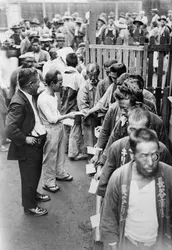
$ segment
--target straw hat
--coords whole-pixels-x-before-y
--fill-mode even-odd
[[[163,20],[167,22],[168,22],[166,17],[167,16],[163,15],[157,20],[159,21]]]
[[[20,59],[30,58],[35,59],[33,52],[28,52],[19,56]]]
[[[66,11],[64,14],[63,18],[62,16],[63,20],[68,19],[73,19],[69,12]]]
[[[40,38],[41,43],[42,42],[48,42],[54,40],[49,36],[50,35],[46,33],[41,35],[43,36]]]
[[[158,12],[159,12],[157,8],[153,8],[155,9],[151,9],[152,14],[153,13],[158,14]]]
[[[56,36],[56,41],[65,41],[65,35],[62,33],[57,33]]]
[[[133,24],[139,23],[139,25],[143,25],[143,22],[138,18],[136,18],[133,22]]]
[[[40,21],[39,23],[38,19],[34,18],[31,22],[31,24],[40,25]]]
[[[104,23],[105,25],[107,23],[106,18],[103,16],[99,16],[98,20]]]
[[[22,28],[23,27],[19,24],[14,24],[10,29],[14,30]]]
[[[81,17],[77,17],[75,21],[77,23],[83,24],[81,23],[83,23],[83,19]]]

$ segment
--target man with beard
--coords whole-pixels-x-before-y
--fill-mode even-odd
[[[171,166],[159,161],[160,157],[160,147],[158,139],[154,131],[144,128],[140,128],[134,132],[130,139],[131,153],[132,160],[114,172],[109,182],[105,196],[100,222],[101,236],[104,243],[104,249],[108,249],[109,245],[114,250],[133,250],[146,249],[152,250],[171,249],[171,237],[172,215],[171,211],[172,205],[172,181],[172,170]]]
[[[131,147],[130,143],[130,139],[134,131],[141,128],[149,128],[151,125],[151,114],[147,111],[141,108],[135,108],[129,112],[128,119],[128,126],[127,130],[128,132],[128,136],[126,136],[114,142],[111,146],[106,153],[107,153],[107,159],[104,166],[103,167],[101,172],[99,184],[97,192],[97,194],[104,197],[107,185],[110,177],[114,171],[118,168],[122,166],[131,160],[131,156],[130,151]],[[160,151],[160,159],[161,161],[171,165],[172,163],[172,158],[168,150],[164,144],[160,142],[159,141],[160,148],[159,153]]]
[[[6,133],[11,142],[8,154],[8,160],[18,160],[21,178],[22,196],[22,204],[25,213],[35,216],[42,216],[48,213],[46,209],[37,206],[37,202],[41,201],[45,202],[50,200],[50,197],[47,195],[43,195],[37,192],[38,184],[41,176],[42,166],[43,148],[46,138],[46,131],[41,122],[37,111],[35,102],[33,97],[37,95],[37,91],[40,83],[38,72],[35,68],[21,68],[18,74],[18,80],[20,89],[18,89],[17,93],[13,97],[10,104],[7,117],[7,122]]]

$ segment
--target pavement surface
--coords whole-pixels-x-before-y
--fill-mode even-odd
[[[94,243],[94,231],[91,227],[90,216],[95,215],[95,195],[89,194],[88,191],[91,179],[91,178],[85,175],[85,167],[86,161],[71,162],[66,158],[66,169],[73,175],[74,179],[72,182],[59,182],[60,191],[55,194],[48,193],[51,195],[51,201],[39,205],[48,209],[49,213],[43,217],[37,217],[27,216],[23,213],[23,209],[21,205],[21,187],[19,170],[17,161],[6,161],[7,153],[0,153],[0,154],[0,236],[0,250],[97,250],[102,249],[102,246]],[[38,189],[42,194],[47,192],[42,190],[42,181],[41,180]]]

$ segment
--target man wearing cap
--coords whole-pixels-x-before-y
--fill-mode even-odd
[[[74,44],[75,26],[75,23],[71,20],[73,19],[69,12],[66,11],[64,14],[63,18],[64,22],[64,26],[66,31],[65,36],[66,34],[66,42],[68,43],[65,45],[73,48]]]
[[[35,60],[36,62],[34,66],[39,69],[42,69],[42,67],[46,61],[47,62],[50,58],[49,53],[46,51],[41,49],[40,41],[39,38],[33,38],[31,42],[31,46]]]
[[[10,28],[12,29],[14,33],[9,37],[14,40],[14,44],[16,45],[20,45],[21,41],[22,41],[21,34],[21,27],[22,29],[21,25],[17,24],[19,25],[14,25]]]
[[[151,25],[152,28],[152,23],[156,21],[157,22],[159,22],[159,18],[160,18],[158,14],[158,9],[156,8],[154,9],[152,9],[151,12],[152,16]]]
[[[34,31],[38,32],[39,35],[41,35],[42,31],[42,29],[40,25],[40,21],[39,23],[38,19],[34,18],[31,22],[31,30]]]
[[[142,21],[143,24],[147,25],[148,23],[148,19],[145,15],[145,11],[141,10],[139,13],[139,17],[140,21]]]
[[[160,24],[159,29],[159,39],[160,41],[161,37],[163,37],[166,45],[167,44],[169,43],[170,35],[170,29],[167,25],[167,20],[166,16],[162,15],[159,20]]]
[[[40,39],[41,45],[41,49],[46,51],[49,52],[51,48],[55,47],[53,44],[53,40],[48,33],[45,33],[44,35],[43,33]]]
[[[75,38],[74,36],[75,48],[77,49],[79,44],[85,40],[83,39],[85,34],[84,35],[82,27],[83,21],[81,17],[77,17],[75,21]]]
[[[103,33],[106,27],[106,22],[107,24],[106,17],[105,19],[104,15],[100,15],[97,21],[97,25],[95,26],[97,26],[96,31],[96,44],[101,44],[103,42],[102,39]]]
[[[22,65],[20,66],[12,72],[10,79],[10,85],[8,98],[9,100],[10,101],[17,90],[18,88],[18,83],[17,76],[19,72],[22,68],[30,68],[34,67],[35,60],[34,56],[32,52],[27,52],[29,53],[26,53],[20,56],[19,58],[22,59]],[[42,83],[42,88],[43,86],[43,79],[41,71],[38,70],[39,76]]]
[[[108,23],[106,27],[103,31],[102,36],[103,43],[106,45],[113,45],[117,42],[116,41],[118,35],[118,31],[115,25],[114,24],[114,19],[115,17],[112,12],[111,15],[108,16]]]
[[[65,47],[65,35],[62,33],[58,33],[56,36],[56,41],[57,53],[58,55],[65,64],[66,64],[66,57],[69,53],[73,53],[74,52],[72,48],[70,47]]]

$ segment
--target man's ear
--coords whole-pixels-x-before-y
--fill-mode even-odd
[[[134,154],[132,150],[130,148],[129,151],[130,157],[133,162],[134,159]]]

